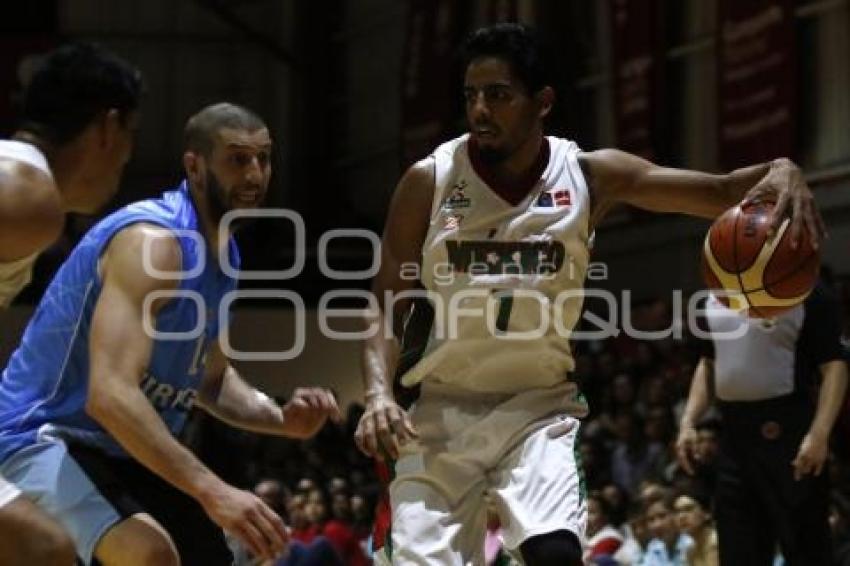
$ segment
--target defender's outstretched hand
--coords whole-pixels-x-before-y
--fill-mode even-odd
[[[335,398],[329,390],[318,388],[297,388],[294,392],[291,399],[282,408],[284,420],[283,427],[283,433],[291,438],[305,439],[314,436],[322,427],[328,418],[335,422],[341,422],[342,417]]]

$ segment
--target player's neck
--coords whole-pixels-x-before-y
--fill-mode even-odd
[[[220,239],[219,222],[213,215],[207,196],[200,191],[190,186],[189,191],[191,197],[199,218],[201,231],[204,238],[207,243],[207,248],[219,258],[220,246],[228,246],[229,236],[223,243]]]
[[[504,162],[497,164],[483,162],[473,139],[469,152],[473,168],[481,179],[495,192],[508,202],[515,206],[524,199],[527,194],[537,183],[548,163],[550,149],[546,138],[540,135],[533,135]]]
[[[509,183],[514,183],[528,176],[537,166],[542,149],[544,139],[541,133],[530,137],[513,154],[503,161],[490,166],[492,173],[496,179],[502,182]]]

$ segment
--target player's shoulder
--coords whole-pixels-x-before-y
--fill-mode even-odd
[[[402,180],[406,180],[409,183],[416,185],[433,184],[435,177],[435,164],[434,157],[429,156],[414,163],[408,168]]]
[[[64,224],[64,214],[61,198],[52,176],[44,170],[27,162],[6,157],[0,157],[0,247],[3,251],[0,260],[9,260],[39,252],[54,242],[61,234]]]
[[[470,137],[468,133],[467,133],[446,141],[440,144],[434,149],[429,157],[437,159],[444,158],[451,158],[458,154],[461,151],[465,152]]]
[[[593,169],[594,173],[603,175],[608,174],[623,174],[650,165],[648,162],[637,156],[615,148],[601,148],[596,150],[584,151],[580,151],[577,156],[579,163],[587,166]]]
[[[407,169],[399,182],[395,198],[405,201],[425,202],[430,203],[434,193],[436,180],[436,169],[434,157],[429,156],[414,163]]]
[[[116,269],[133,276],[144,276],[155,280],[164,278],[157,274],[162,273],[171,273],[180,271],[182,266],[182,251],[177,237],[170,229],[154,223],[138,222],[124,227],[116,233],[107,246],[102,259],[102,266],[106,269]]]

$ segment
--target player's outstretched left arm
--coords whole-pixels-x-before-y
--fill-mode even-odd
[[[247,383],[229,363],[216,342],[210,346],[204,381],[200,390],[198,400],[201,407],[211,414],[233,426],[255,432],[305,439],[314,436],[329,418],[338,423],[342,418],[336,401],[332,393],[324,388],[299,388],[295,390],[289,402],[281,406],[268,396]]]
[[[681,213],[708,218],[713,218],[742,201],[768,200],[776,202],[772,222],[774,229],[778,228],[785,216],[791,215],[790,233],[793,246],[799,241],[801,230],[807,230],[814,247],[825,232],[825,228],[809,188],[799,167],[791,161],[784,158],[735,170],[726,174],[717,175],[695,171],[660,166],[633,155],[614,148],[579,154],[579,160],[590,184],[594,202],[592,221],[594,225],[615,205],[622,203],[657,212]]]

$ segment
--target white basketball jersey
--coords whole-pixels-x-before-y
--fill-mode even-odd
[[[510,393],[534,387],[547,387],[564,381],[575,366],[568,340],[581,312],[585,274],[589,259],[589,193],[577,159],[579,148],[571,141],[548,136],[549,160],[540,179],[516,207],[494,192],[476,172],[468,152],[468,134],[439,146],[434,152],[436,183],[429,230],[423,246],[421,280],[436,311],[429,341],[421,361],[402,377],[402,384],[410,386],[426,378],[481,392]]]
[[[39,254],[35,253],[27,257],[10,262],[0,263],[0,308],[8,307],[12,300],[31,280],[32,267]],[[52,176],[46,159],[39,149],[30,144],[11,140],[0,140],[0,161],[7,160],[20,161],[32,166]]]

